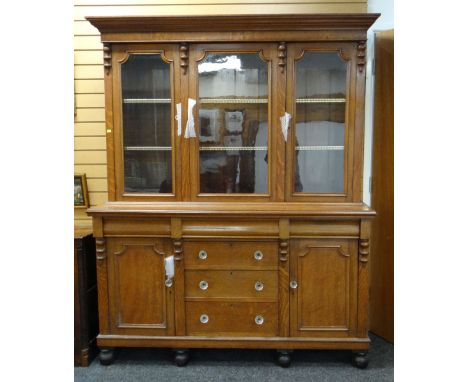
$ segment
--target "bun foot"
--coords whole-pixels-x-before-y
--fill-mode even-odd
[[[353,363],[357,368],[364,369],[368,367],[369,361],[368,352],[366,351],[353,351]]]
[[[115,354],[114,348],[104,347],[100,349],[99,358],[101,365],[106,365],[104,366],[111,365],[114,361],[114,352]]]
[[[180,367],[186,366],[189,360],[189,351],[185,349],[177,349],[176,351],[175,349],[174,362],[175,364]]]
[[[280,366],[284,368],[286,368],[290,366],[291,360],[291,351],[279,350],[278,349],[278,354],[277,361]]]

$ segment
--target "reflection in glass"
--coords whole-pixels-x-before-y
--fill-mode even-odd
[[[126,192],[172,193],[172,176],[171,163],[172,159],[171,124],[171,106],[170,67],[162,59],[160,55],[152,54],[150,55],[131,55],[127,61],[122,65],[122,100],[123,122],[124,170],[124,188]]]
[[[208,54],[198,66],[199,80],[199,97],[200,189],[200,193],[268,193],[268,66],[257,54]]]
[[[294,191],[312,193],[344,193],[344,164],[346,89],[346,63],[341,60],[337,53],[312,53],[308,52],[296,65],[296,116],[295,133],[296,155]]]

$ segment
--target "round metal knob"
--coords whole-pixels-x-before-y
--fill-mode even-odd
[[[290,286],[292,289],[296,289],[298,286],[298,285],[297,281],[292,281],[290,282]]]
[[[199,284],[200,289],[204,290],[208,289],[208,282],[204,280],[202,280]]]
[[[209,319],[208,315],[206,314],[202,314],[200,317],[200,322],[204,324],[208,323]]]
[[[257,281],[255,284],[255,289],[258,291],[262,291],[264,287],[264,285],[261,281]]]
[[[199,251],[198,257],[202,260],[205,260],[208,256],[207,252],[204,250],[200,250],[202,251]]]
[[[166,279],[165,282],[165,286],[167,287],[171,287],[173,285],[173,281],[171,277],[170,279]]]
[[[259,250],[258,250],[254,252],[254,258],[259,261],[260,259],[261,261],[263,257],[263,253]]]
[[[264,319],[263,316],[259,315],[258,314],[255,318],[255,323],[258,325],[262,325],[264,323]]]

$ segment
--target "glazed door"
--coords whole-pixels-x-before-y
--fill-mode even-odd
[[[286,167],[286,200],[293,201],[345,202],[353,200],[353,173],[358,177],[359,168],[354,161],[354,136],[356,91],[356,76],[357,68],[354,57],[355,48],[352,44],[334,43],[311,43],[309,44],[288,44],[288,81],[287,110],[292,116],[288,137]],[[354,194],[359,198],[359,192],[355,190]],[[361,157],[356,152],[356,158]]]
[[[165,285],[166,278],[165,267],[165,258],[171,254],[171,244],[169,239],[119,238],[108,238],[107,242],[108,270],[109,312],[111,334],[148,335],[156,336],[165,335],[174,335],[174,300],[173,287]]]
[[[108,160],[116,162],[108,164],[110,182],[115,182],[116,200],[180,200],[180,175],[181,161],[179,153],[181,141],[179,132],[180,109],[177,105],[180,101],[180,72],[178,46],[149,44],[141,45],[114,45],[112,55],[114,131],[107,131],[108,147],[114,155]]]
[[[278,127],[276,121],[278,97],[273,83],[277,73],[277,56],[276,45],[270,44],[199,44],[190,46],[189,63],[189,95],[187,101],[188,114],[185,137],[190,140],[190,154],[191,200],[273,200],[276,192],[276,162],[275,157],[277,141],[274,131]]]
[[[295,337],[307,336],[314,337],[352,337],[356,334],[357,312],[357,240],[325,239],[310,240],[291,240],[290,289],[290,336]]]

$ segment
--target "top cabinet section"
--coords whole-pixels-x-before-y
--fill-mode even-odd
[[[102,33],[104,52],[109,201],[239,201],[361,202],[364,123],[365,45],[366,31],[378,15],[252,15],[246,16],[146,17],[88,18]]]

